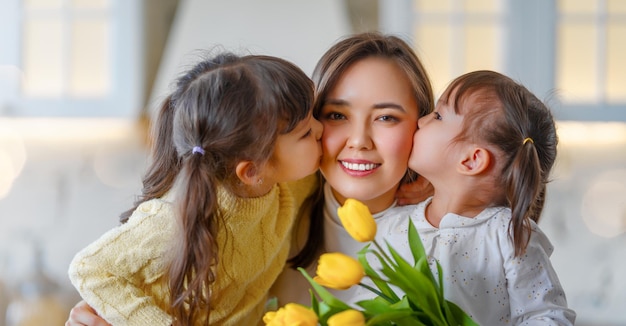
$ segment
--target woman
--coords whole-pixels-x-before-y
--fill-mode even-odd
[[[400,184],[415,180],[416,174],[407,168],[418,118],[432,112],[434,104],[431,86],[426,72],[418,58],[408,44],[397,37],[371,33],[353,35],[338,42],[325,53],[316,66],[313,77],[316,87],[314,114],[323,125],[322,144],[323,157],[319,168],[324,178],[323,195],[318,201],[311,217],[310,226],[303,222],[299,233],[306,234],[308,225],[308,236],[296,235],[296,240],[308,239],[300,253],[290,260],[293,267],[304,266],[312,273],[316,266],[312,262],[323,252],[341,252],[355,256],[363,245],[353,240],[343,228],[337,215],[337,209],[348,198],[355,198],[366,204],[377,219],[383,217],[386,210],[396,205],[396,195]],[[310,303],[308,291],[293,291],[293,289],[308,288],[308,283],[298,271],[286,269],[274,285],[272,293],[277,296],[281,305],[289,302]],[[416,203],[426,198],[433,191],[422,178],[403,189],[410,202]],[[332,291],[340,300],[352,296],[352,290]],[[293,251],[303,246],[301,242],[294,245]]]

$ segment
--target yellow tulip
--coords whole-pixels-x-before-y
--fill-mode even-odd
[[[318,318],[314,311],[301,305],[293,303],[290,303],[276,311],[267,312],[263,318],[263,322],[268,326],[318,326]]]
[[[328,326],[361,326],[365,325],[365,318],[362,312],[355,310],[349,309],[336,314],[330,317],[327,322]]]
[[[268,325],[276,319],[277,315],[277,311],[268,311],[270,312],[266,312],[263,317],[263,322],[267,325]]]
[[[364,276],[365,272],[362,266],[356,259],[341,253],[325,253],[320,256],[317,269],[317,276],[313,277],[317,283],[323,286],[335,289],[344,290],[349,288],[354,285],[358,284]]]
[[[356,240],[360,242],[365,242],[372,241],[376,235],[377,227],[376,223],[367,206],[355,199],[347,199],[342,207],[338,207],[338,215],[346,231]]]

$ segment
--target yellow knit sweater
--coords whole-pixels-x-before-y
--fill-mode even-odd
[[[168,280],[164,276],[172,255],[172,248],[178,244],[178,228],[171,201],[172,193],[160,199],[151,200],[141,204],[126,223],[111,230],[78,253],[70,264],[69,271],[70,280],[83,298],[103,317],[112,325],[170,325],[173,319],[166,313],[169,302]],[[317,186],[317,177],[313,175],[297,182],[277,184],[266,196],[255,198],[239,198],[223,190],[219,191],[219,204],[225,213],[226,228],[220,229],[218,234],[219,260],[216,282],[211,286],[212,295],[210,319],[210,325],[255,325],[260,323],[269,289],[283,269],[288,255],[293,225],[301,205]]]

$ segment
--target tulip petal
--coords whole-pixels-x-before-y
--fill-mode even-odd
[[[317,269],[317,276],[313,279],[320,284],[326,287],[343,290],[347,289],[359,283],[366,273],[358,261],[352,257],[341,253],[326,253],[321,255],[319,261]]]
[[[309,282],[317,294],[318,294],[325,304],[342,309],[349,309],[350,307],[346,304],[334,296],[327,290],[322,286],[315,281],[309,276],[305,269],[299,267],[298,269],[302,274]]]
[[[377,227],[376,223],[367,206],[361,202],[357,200],[349,198],[344,202],[343,206],[338,208],[337,212],[342,224],[346,230],[356,241],[363,242],[372,241],[376,235]]]
[[[328,320],[328,326],[361,326],[365,325],[365,318],[362,312],[352,309],[348,309],[333,315]]]

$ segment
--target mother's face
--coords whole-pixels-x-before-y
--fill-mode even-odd
[[[413,135],[417,128],[418,109],[409,80],[399,66],[389,59],[371,57],[359,61],[351,65],[343,74],[325,100],[319,118],[324,127],[322,138],[323,157],[320,168],[338,201],[342,204],[346,198],[354,198],[364,202],[372,212],[382,211],[393,203],[396,189],[407,169],[408,160],[412,147]]]

